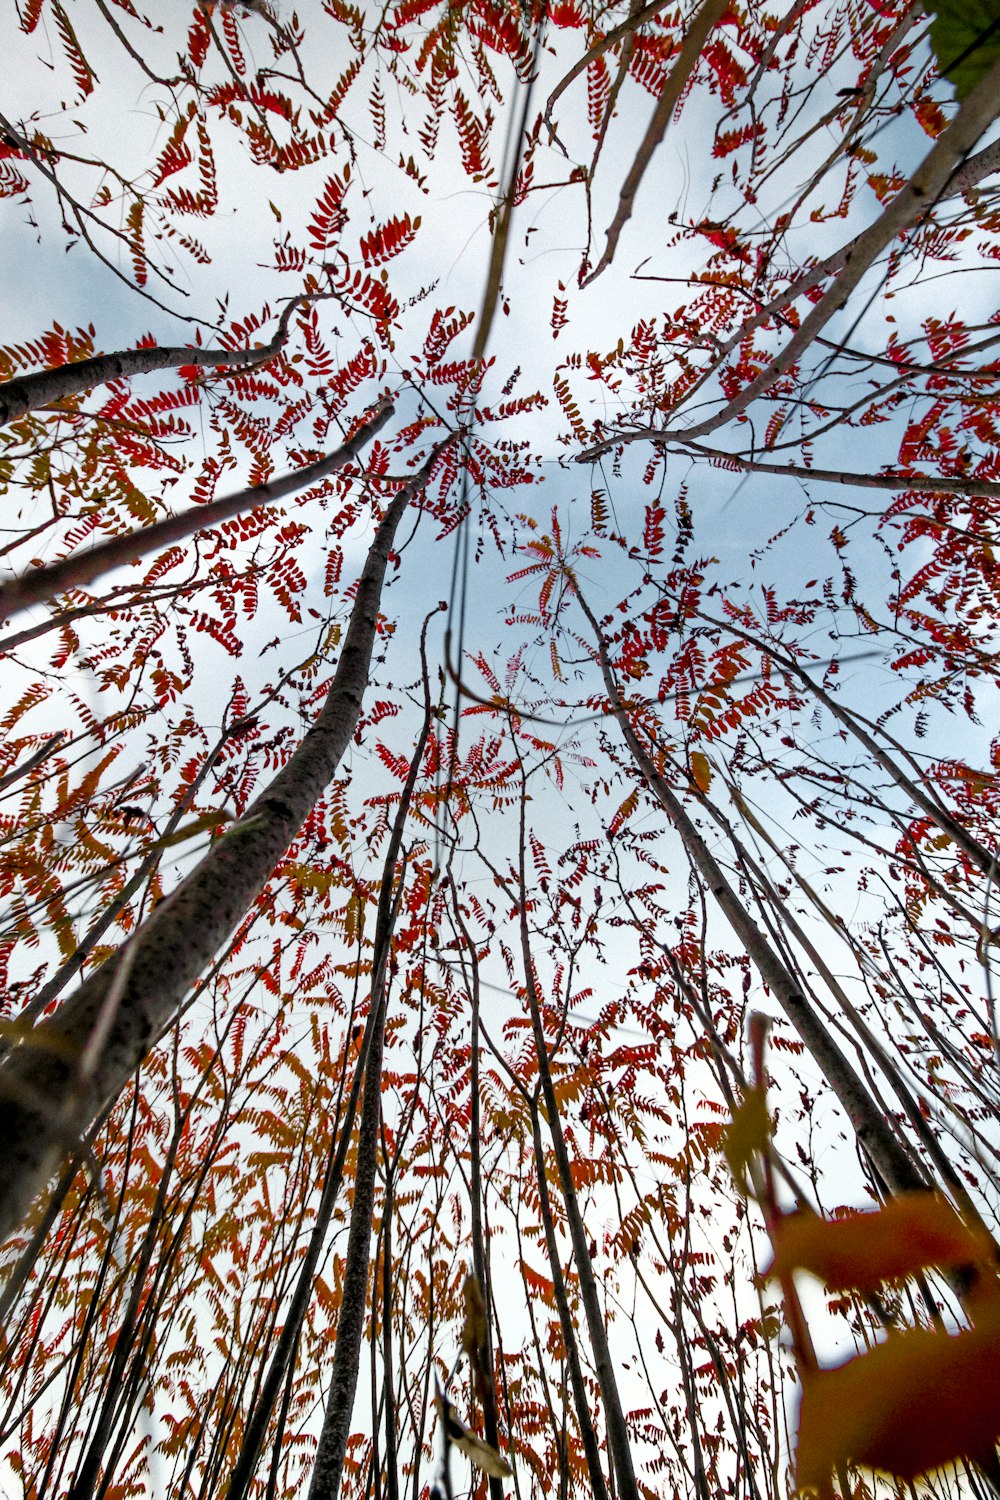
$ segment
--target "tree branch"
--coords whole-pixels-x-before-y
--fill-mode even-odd
[[[673,823],[692,862],[761,977],[802,1038],[843,1107],[865,1151],[892,1192],[927,1190],[927,1178],[874,1102],[850,1062],[808,1002],[786,965],[746,910],[679,797],[658,770],[635,731],[624,707],[608,654],[606,640],[597,620],[577,587],[576,597],[591,629],[605,685],[628,748],[649,789]]]
[[[743,471],[853,487],[945,495],[954,494],[1000,498],[1000,482],[971,475],[940,476],[893,474],[869,474],[852,471],[770,463],[687,440],[683,433],[675,433],[668,438],[655,429],[627,430],[615,437],[616,444],[645,440],[677,445],[672,451],[680,456],[704,458],[728,468],[739,468]],[[576,457],[577,462],[589,462],[608,446],[605,442]]]
[[[127,535],[113,538],[86,551],[39,568],[0,587],[0,620],[68,589],[80,587],[116,567],[133,562],[158,547],[171,544],[262,505],[267,505],[318,482],[350,462],[361,448],[373,438],[395,412],[392,403],[385,398],[353,436],[337,450],[314,463],[257,486],[251,486],[232,495],[166,519]]]
[[[820,332],[847,303],[851,294],[880,255],[896,237],[917,223],[948,187],[949,181],[975,143],[1000,114],[1000,62],[996,63],[967,97],[906,186],[895,197],[876,222],[855,239],[843,254],[843,264],[837,279],[806,315],[793,337],[764,369],[717,413],[686,430],[687,438],[700,438],[737,417],[794,365]]]
[[[703,0],[702,4],[685,29],[682,44],[632,165],[621,188],[616,212],[607,232],[607,242],[598,265],[581,281],[582,287],[590,284],[613,260],[621,234],[632,215],[634,200],[646,171],[666,132],[670,119],[711,32],[728,8],[728,0]]]
[[[256,349],[231,350],[182,346],[163,346],[145,347],[96,356],[18,377],[0,384],[0,425],[13,422],[33,410],[119,379],[126,379],[182,365],[211,366],[237,368],[255,367],[275,357],[285,342],[292,313],[301,302],[314,299],[303,296],[292,299],[282,312],[275,335],[269,343]]]

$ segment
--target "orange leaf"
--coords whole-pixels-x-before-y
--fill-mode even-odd
[[[712,773],[708,758],[703,752],[695,751],[690,755],[690,768],[692,779],[700,792],[707,793],[712,779]]]
[[[873,1289],[883,1280],[906,1277],[927,1266],[958,1266],[993,1261],[993,1248],[989,1236],[966,1225],[945,1198],[933,1193],[912,1193],[895,1198],[877,1212],[853,1214],[841,1220],[827,1221],[807,1212],[788,1215],[774,1229],[775,1258],[765,1274],[784,1275],[797,1268],[804,1268],[823,1280],[831,1290]]]
[[[806,1378],[801,1402],[797,1454],[797,1480],[800,1488],[823,1488],[836,1463],[853,1461],[909,1480],[960,1457],[987,1459],[1000,1432],[1000,1319],[994,1314],[985,1324],[957,1335],[922,1329],[889,1335],[886,1342],[834,1369],[815,1373]]]

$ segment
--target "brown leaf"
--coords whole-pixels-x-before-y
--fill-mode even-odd
[[[708,758],[703,752],[695,751],[690,755],[690,768],[692,779],[699,791],[706,794],[711,784],[712,776],[711,766]]]
[[[987,1458],[1000,1431],[1000,1314],[994,1313],[987,1322],[957,1335],[923,1329],[891,1334],[884,1343],[837,1368],[812,1374],[805,1380],[800,1411],[796,1466],[799,1488],[821,1488],[828,1482],[833,1467],[840,1462],[854,1462],[910,1480],[962,1456],[973,1460]]]
[[[456,1416],[454,1407],[448,1399],[439,1394],[436,1399],[444,1421],[447,1440],[469,1458],[471,1462],[486,1473],[498,1478],[512,1477],[512,1470],[500,1453],[469,1428]]]
[[[760,1087],[753,1087],[746,1090],[740,1103],[733,1112],[732,1122],[726,1131],[724,1149],[729,1168],[739,1189],[744,1191],[748,1164],[754,1154],[767,1149],[770,1133],[770,1124],[764,1092]]]
[[[471,1273],[467,1276],[464,1287],[465,1313],[462,1334],[462,1349],[471,1359],[485,1347],[487,1333],[485,1300],[478,1277]]]

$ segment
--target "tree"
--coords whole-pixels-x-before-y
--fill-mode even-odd
[[[492,1495],[778,1497],[795,1463],[795,1382],[805,1388],[798,1475],[824,1492],[901,1493],[929,1462],[957,1461],[926,1485],[980,1495],[997,1489],[993,1392],[1000,1038],[992,985],[1000,741],[991,740],[998,493],[995,175],[1000,78],[992,15],[874,0],[792,8],[402,1],[385,9],[217,0],[144,15],[128,0],[21,0],[0,146],[0,186],[13,233],[38,259],[0,356],[7,522],[4,651],[0,1220],[5,1240],[2,1453],[31,1497],[412,1495],[464,1492],[470,1451]],[[897,1348],[979,1392],[915,1436],[890,1428],[907,1409]],[[832,1348],[874,1350],[887,1386],[879,1434],[858,1427],[855,1364],[827,1376]],[[831,1299],[799,1305],[795,1267],[825,1275]],[[776,1280],[757,1280],[771,1236]],[[828,1254],[852,1244],[839,1281]]]

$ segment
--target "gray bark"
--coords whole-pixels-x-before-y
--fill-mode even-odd
[[[237,368],[255,367],[275,357],[284,343],[291,314],[303,298],[295,298],[283,311],[276,334],[268,344],[255,349],[233,350],[179,346],[154,346],[99,355],[21,376],[0,384],[0,425],[16,421],[31,411],[119,379],[125,379],[184,365]]]
[[[64,732],[60,731],[50,737],[22,763],[14,766],[11,770],[0,777],[0,793],[4,792],[18,780],[27,775],[41,764],[61,743],[65,737]]]
[[[581,1439],[586,1458],[593,1500],[609,1500],[608,1489],[602,1465],[601,1452],[592,1416],[590,1399],[581,1364],[578,1344],[556,1237],[548,1184],[545,1174],[545,1158],[538,1117],[537,1101],[531,1101],[531,1118],[541,1219],[553,1281],[554,1296],[562,1330]]]
[[[788,464],[776,464],[692,442],[687,444],[682,435],[676,435],[669,440],[678,444],[677,451],[684,456],[702,457],[730,466],[737,466],[745,472],[795,478],[803,483],[818,482],[898,492],[908,491],[936,495],[962,494],[971,496],[1000,498],[1000,482],[972,475],[876,474]],[[637,436],[660,442],[667,441],[654,429],[647,429],[639,434],[627,433],[629,441]]]
[[[343,1176],[368,1060],[376,1043],[381,1049],[382,1008],[374,1002],[375,990],[382,991],[388,937],[379,949],[381,967],[375,977],[361,1052],[342,1119],[338,1120],[330,1150],[323,1188],[308,1246],[297,1276],[295,1289],[284,1318],[283,1329],[273,1347],[267,1374],[245,1422],[242,1441],[226,1493],[226,1500],[247,1500],[281,1381],[290,1373],[313,1291],[316,1271],[342,1184]],[[389,846],[393,870],[398,856],[403,823],[397,817],[398,837],[395,830]],[[419,744],[422,753],[429,729],[428,718]],[[406,784],[410,795],[417,775],[414,771]],[[380,913],[386,899],[384,881],[380,899]],[[408,811],[409,795],[404,791],[403,808]]]
[[[646,132],[623,184],[613,219],[607,231],[607,242],[597,266],[584,277],[581,285],[586,286],[592,282],[612,263],[622,233],[632,214],[634,201],[646,172],[658,147],[662,141],[672,116],[710,35],[725,13],[727,0],[703,0],[697,11],[685,24],[682,43],[662,90]]]
[[[453,875],[450,880],[455,921],[467,946],[472,983],[466,980],[471,1002],[470,1075],[469,1087],[470,1107],[470,1206],[473,1270],[482,1290],[487,1310],[485,1344],[483,1349],[468,1355],[474,1385],[484,1384],[480,1394],[483,1413],[483,1430],[486,1443],[500,1451],[495,1396],[495,1369],[491,1333],[492,1292],[489,1279],[483,1218],[483,1191],[481,1149],[481,1108],[479,1070],[480,1032],[480,997],[479,966],[476,947],[463,920],[457,887]],[[488,1481],[490,1500],[503,1500],[503,1485],[499,1477],[490,1474]]]

